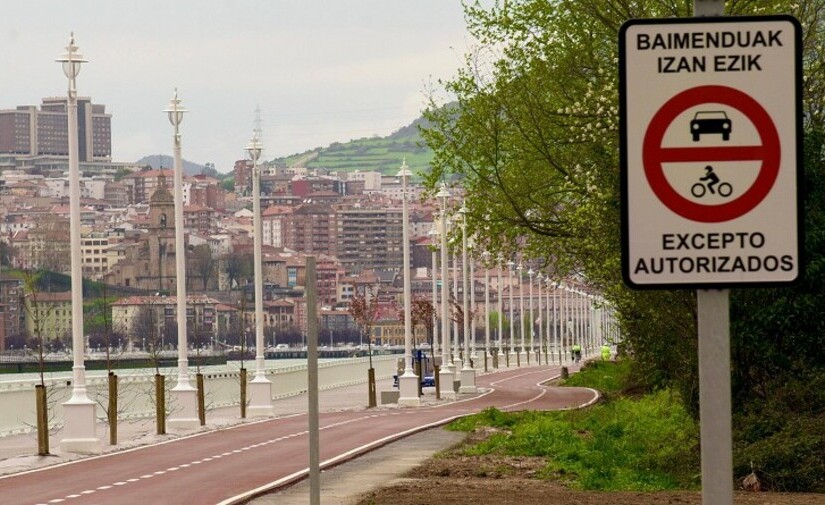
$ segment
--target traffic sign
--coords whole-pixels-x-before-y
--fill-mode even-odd
[[[801,171],[801,29],[797,19],[787,16],[631,20],[620,29],[620,83],[623,275],[627,284],[635,288],[714,288],[795,282],[801,274],[802,226],[799,183]]]

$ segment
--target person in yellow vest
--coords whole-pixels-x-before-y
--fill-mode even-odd
[[[576,362],[579,362],[581,358],[581,346],[577,344],[573,344],[571,348],[572,359]]]
[[[601,348],[601,357],[603,361],[607,361],[610,359],[611,353],[610,347],[605,343]]]

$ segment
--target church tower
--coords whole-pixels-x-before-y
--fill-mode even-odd
[[[148,277],[157,279],[155,286],[145,286],[151,289],[156,286],[159,292],[169,292],[174,291],[175,283],[175,258],[174,197],[167,188],[165,176],[161,175],[158,178],[158,189],[151,195],[149,205],[149,215],[150,219],[148,244],[149,246]]]

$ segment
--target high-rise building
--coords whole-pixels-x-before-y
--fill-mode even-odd
[[[337,210],[337,256],[343,267],[350,271],[358,273],[366,269],[399,269],[403,263],[402,246],[403,242],[402,223],[402,212],[400,208],[355,208]]]
[[[39,156],[68,156],[68,97],[48,97],[43,99],[39,110],[36,106],[19,106],[15,109],[7,110],[0,110],[0,153]],[[111,161],[111,115],[106,113],[104,105],[93,104],[89,97],[78,97],[78,149],[80,162]]]

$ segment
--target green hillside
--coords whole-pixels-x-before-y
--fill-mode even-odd
[[[336,142],[327,147],[273,160],[279,166],[303,166],[309,168],[322,168],[339,171],[378,171],[387,175],[395,175],[404,159],[415,175],[429,171],[433,153],[424,143],[417,126],[424,120],[419,118],[411,124],[400,129],[387,137],[377,137],[357,139],[344,143]]]

